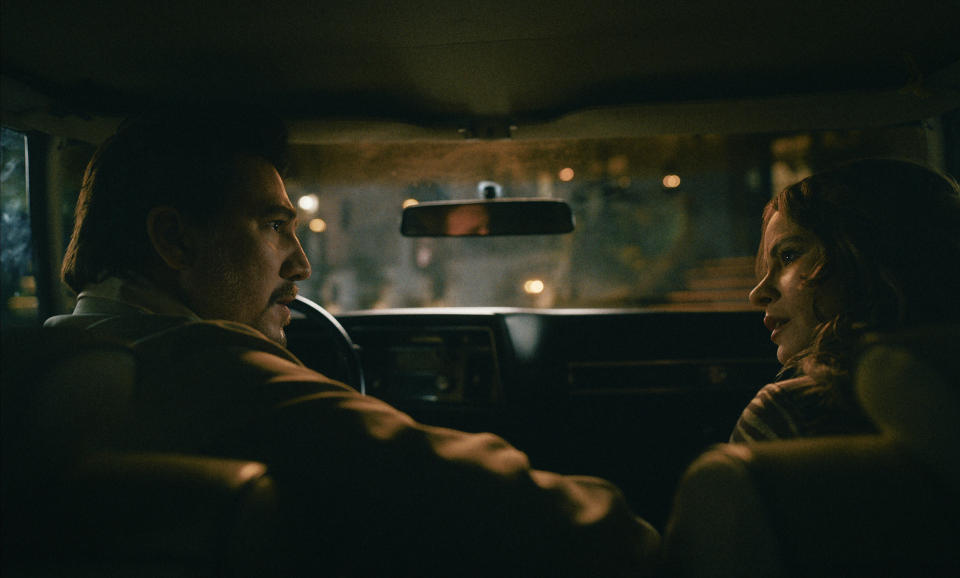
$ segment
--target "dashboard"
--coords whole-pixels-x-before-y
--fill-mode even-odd
[[[502,398],[498,346],[491,327],[468,323],[464,324],[412,326],[398,326],[388,323],[354,327],[350,332],[354,342],[358,344],[366,378],[367,393],[378,397],[397,400],[485,405],[498,403]]]
[[[635,310],[543,310],[466,308],[454,309],[382,310],[343,314],[337,317],[359,348],[369,393],[394,400],[485,405],[515,402],[536,395],[615,395],[746,387],[752,391],[777,375],[774,350],[756,312],[710,312],[684,313]]]
[[[363,367],[367,394],[381,398],[425,424],[496,433],[527,453],[535,467],[572,474],[591,474],[610,479],[622,487],[636,510],[654,523],[666,517],[675,483],[687,464],[710,445],[726,441],[740,413],[761,386],[775,380],[780,365],[758,312],[688,312],[637,310],[538,310],[499,308],[361,310],[336,316],[351,338]],[[332,376],[317,356],[327,349],[309,320],[299,320],[287,330],[291,349],[309,366]]]

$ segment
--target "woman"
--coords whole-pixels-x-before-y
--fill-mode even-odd
[[[887,332],[930,323],[960,322],[960,190],[954,180],[911,162],[875,159],[858,161],[810,177],[783,190],[764,207],[761,245],[757,257],[758,284],[750,293],[751,302],[765,309],[764,323],[778,347],[777,356],[783,366],[781,377],[792,377],[765,386],[743,412],[731,436],[731,443],[826,435],[866,433],[876,430],[857,405],[850,376],[857,342],[865,332]]]

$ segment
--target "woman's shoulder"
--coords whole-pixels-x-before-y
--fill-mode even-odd
[[[811,400],[819,397],[823,387],[810,377],[802,376],[768,384],[762,388],[744,410],[731,437],[732,442],[746,442],[793,438],[801,435],[806,421],[806,409],[817,404]]]
[[[808,397],[821,395],[825,388],[825,386],[809,376],[801,376],[771,383],[763,387],[758,394],[767,397],[771,397],[777,399],[784,399],[799,400]]]
[[[758,393],[757,397],[762,404],[790,416],[791,420],[799,432],[804,432],[811,423],[818,421],[821,415],[831,404],[833,393],[829,384],[820,382],[810,376],[801,376],[768,384]]]
[[[803,376],[768,384],[761,389],[743,412],[730,439],[734,442],[746,442],[818,436],[871,433],[877,430],[856,405],[837,403],[836,392],[831,390],[830,384],[820,382],[808,376]]]

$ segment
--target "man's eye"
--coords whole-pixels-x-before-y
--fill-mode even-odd
[[[274,220],[269,223],[270,226],[274,231],[279,232],[283,227],[285,223],[285,221],[281,220]]]

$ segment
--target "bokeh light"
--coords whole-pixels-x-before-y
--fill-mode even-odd
[[[663,177],[662,181],[663,187],[673,189],[680,187],[681,180],[679,176],[675,174],[668,174]]]
[[[543,281],[539,279],[532,279],[524,282],[523,287],[524,291],[528,294],[534,295],[542,293],[545,289],[545,285]]]
[[[317,195],[313,194],[309,194],[300,197],[298,201],[298,206],[304,211],[308,213],[315,213],[319,206],[319,199]]]

